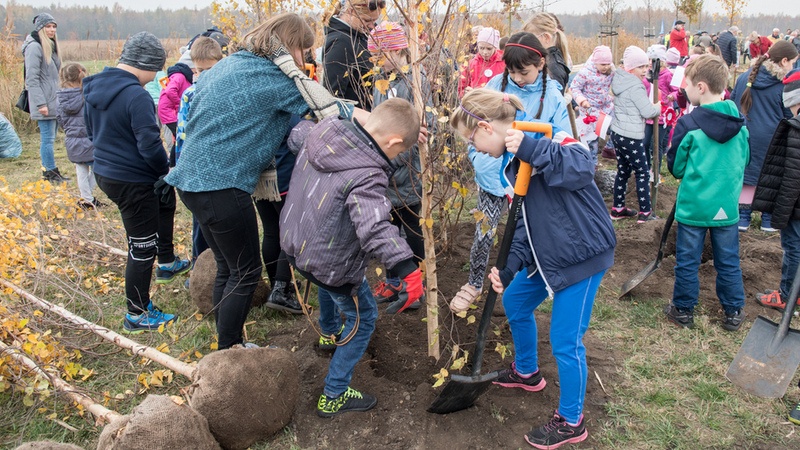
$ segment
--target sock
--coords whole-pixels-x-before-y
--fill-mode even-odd
[[[572,423],[568,421],[567,422],[565,418],[565,421],[568,425],[572,427],[576,427],[582,422],[583,418],[583,414],[581,414],[578,419],[577,423]]]
[[[538,374],[539,370],[537,369],[536,371],[526,374],[524,374],[516,370],[516,368],[514,369],[517,375],[524,379],[528,379],[537,374]]]
[[[617,212],[621,212],[625,210],[625,207],[612,207],[612,211],[613,210]]]

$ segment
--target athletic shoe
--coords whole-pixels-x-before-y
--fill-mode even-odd
[[[512,363],[511,368],[502,370],[497,379],[493,381],[493,384],[509,388],[520,388],[532,392],[537,392],[542,390],[547,385],[539,370],[538,370],[527,378],[520,375],[516,370],[515,363]]]
[[[99,201],[95,198],[90,202],[85,200],[81,198],[77,201],[78,207],[85,211],[88,210],[98,209],[107,206],[106,204]]]
[[[581,416],[580,421],[577,425],[573,426],[568,424],[565,419],[555,412],[554,417],[546,424],[527,433],[525,439],[529,444],[538,449],[549,450],[556,449],[564,444],[577,443],[585,440],[588,436],[588,432],[585,427],[583,415]]]
[[[740,232],[747,232],[749,228],[750,224],[749,220],[744,219],[740,219],[737,225],[739,233]]]
[[[154,306],[151,301],[148,307],[148,310],[138,315],[126,313],[123,323],[123,332],[129,334],[139,334],[146,331],[157,331],[161,325],[168,325],[168,323],[177,319],[177,315],[164,313],[158,308]]]
[[[674,304],[670,303],[663,308],[663,311],[669,321],[681,327],[690,329],[694,327],[693,314],[693,310],[678,308]]]
[[[386,303],[393,302],[397,300],[401,289],[401,284],[395,285],[382,281],[376,285],[374,292],[374,298],[378,304],[382,303]]]
[[[265,306],[269,308],[279,310],[293,314],[303,314],[303,310],[302,307],[296,298],[292,284],[284,281],[276,281],[270,293]]]
[[[346,391],[340,396],[332,398],[322,394],[318,400],[317,409],[317,413],[319,417],[329,418],[341,413],[355,411],[367,411],[373,408],[377,404],[377,400],[374,396],[360,392],[348,387]]]
[[[800,403],[798,403],[795,407],[795,408],[791,410],[788,416],[788,420],[793,423],[799,425],[800,425]]]
[[[743,309],[739,309],[734,312],[735,313],[729,314],[726,312],[725,316],[726,316],[722,326],[725,330],[732,331],[737,331],[740,327],[742,323],[745,316]]]
[[[778,310],[782,310],[786,307],[786,303],[781,297],[779,290],[775,290],[757,296],[756,298],[757,302],[766,307],[772,308]],[[797,305],[800,306],[800,298],[798,298]]]
[[[156,271],[156,284],[164,284],[173,280],[176,276],[184,274],[190,271],[192,266],[191,261],[181,259],[176,256],[172,263],[164,265],[158,264]]]
[[[762,225],[760,228],[761,231],[768,233],[773,233],[779,231],[778,229],[773,228],[770,226],[766,226]]]
[[[642,212],[639,212],[637,222],[638,224],[642,224],[649,221],[658,220],[661,218],[651,211],[646,213]]]
[[[611,208],[610,217],[612,220],[618,220],[622,219],[635,217],[637,216],[637,212],[626,207],[619,210],[615,208]]]
[[[337,346],[335,343],[341,339],[341,334],[343,333],[345,325],[343,323],[338,333],[334,337],[326,336],[319,336],[318,347],[321,350],[335,350]]]

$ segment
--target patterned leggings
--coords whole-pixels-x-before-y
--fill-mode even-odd
[[[640,212],[647,213],[651,211],[649,179],[649,168],[642,139],[631,139],[612,132],[612,140],[616,151],[617,167],[617,173],[614,184],[613,208],[625,208],[625,199],[628,182],[631,173],[635,171],[636,196],[638,200]]]
[[[504,208],[508,204],[506,199],[489,193],[479,188],[477,209],[483,213],[485,217],[476,223],[474,239],[470,254],[470,269],[469,284],[479,289],[482,289],[487,267],[489,260],[489,256],[498,224]]]

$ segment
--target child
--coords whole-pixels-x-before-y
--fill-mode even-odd
[[[678,88],[671,86],[673,74],[666,63],[667,53],[665,46],[657,44],[647,49],[648,56],[651,60],[658,59],[661,61],[659,73],[655,75],[654,80],[657,84],[662,105],[660,114],[658,118],[658,130],[659,134],[658,151],[658,157],[663,157],[666,153],[669,140],[669,136],[673,127],[669,119],[675,115],[671,107],[677,98]],[[648,164],[652,167],[651,157],[653,153],[652,146],[653,130],[655,119],[647,121],[645,132],[645,137],[643,142],[648,160]],[[652,98],[652,88],[646,78],[644,81],[648,91],[648,98]]]
[[[294,169],[281,219],[288,227],[282,231],[281,243],[293,266],[305,277],[319,287],[320,323],[324,334],[346,336],[334,353],[330,363],[323,393],[318,399],[317,414],[322,417],[330,417],[347,411],[368,411],[378,402],[374,396],[360,392],[350,387],[353,370],[366,349],[375,326],[377,307],[365,277],[367,263],[372,255],[403,280],[403,290],[397,303],[401,311],[420,298],[423,291],[421,274],[410,248],[400,237],[398,229],[389,220],[390,206],[385,196],[392,167],[389,162],[417,142],[420,124],[413,106],[406,100],[396,98],[387,100],[375,107],[363,126],[355,120],[328,118],[313,127],[296,128],[292,134],[306,132],[306,138],[298,137],[303,144]],[[344,328],[334,312],[337,308],[346,318]]]
[[[598,162],[598,139],[594,131],[594,123],[587,123],[581,118],[588,117],[590,108],[594,110],[592,115],[596,115],[596,111],[609,115],[613,114],[613,99],[609,94],[615,68],[612,61],[612,53],[609,47],[603,45],[595,47],[588,61],[571,82],[570,88],[576,103],[586,112],[578,119],[579,133],[582,129],[583,133],[595,136],[587,142],[595,167]]]
[[[781,120],[771,140],[756,188],[752,206],[756,210],[771,213],[771,226],[780,230],[783,255],[780,288],[758,296],[757,299],[762,305],[777,309],[784,309],[800,259],[800,210],[797,206],[800,193],[797,188],[800,178],[797,167],[793,162],[800,157],[800,118],[797,113],[800,109],[800,70],[794,69],[783,81],[783,105],[791,110],[794,118]],[[800,424],[800,409],[797,409],[795,423]]]
[[[158,256],[156,283],[165,283],[190,270],[190,261],[176,258],[172,242],[175,205],[174,195],[165,199],[156,195],[153,188],[155,183],[169,171],[167,156],[161,141],[151,97],[143,88],[164,65],[166,54],[158,38],[147,32],[140,32],[130,37],[124,44],[117,68],[106,67],[101,73],[84,78],[83,85],[87,134],[93,143],[95,160],[93,168],[98,187],[119,207],[128,242],[128,256],[125,273],[125,287],[128,310],[123,323],[124,331],[131,333],[153,331],[175,319],[176,315],[164,313],[152,304],[149,294],[154,257]]]
[[[754,189],[763,164],[769,142],[781,119],[788,119],[792,117],[791,112],[783,106],[781,99],[783,88],[781,82],[785,76],[793,67],[794,62],[798,57],[798,51],[790,42],[779,41],[770,47],[768,53],[758,57],[748,71],[739,76],[731,95],[731,100],[735,101],[745,119],[750,135],[750,161],[745,170],[744,181],[745,189]],[[740,210],[739,231],[745,232],[749,229],[752,210],[747,206],[743,206]],[[764,211],[761,216],[761,230],[767,232],[777,232],[771,224],[771,215]]]
[[[624,68],[618,68],[612,82],[611,89],[614,96],[614,104],[615,118],[611,125],[611,136],[616,151],[617,165],[617,173],[614,184],[613,197],[613,205],[610,215],[612,220],[617,220],[637,216],[637,212],[625,207],[625,199],[628,182],[631,172],[635,172],[636,188],[635,192],[639,202],[638,223],[643,223],[647,221],[657,219],[655,213],[651,210],[649,180],[649,169],[643,143],[646,119],[658,116],[661,111],[660,104],[650,102],[645,87],[642,82],[650,64],[646,54],[642,49],[635,46],[628,46],[623,55]]]
[[[502,271],[492,268],[489,278],[495,291],[503,294],[503,305],[510,324],[516,355],[511,367],[501,372],[495,383],[504,387],[517,387],[534,392],[542,390],[546,384],[538,368],[537,331],[534,312],[547,297],[553,295],[550,340],[557,364],[560,387],[559,406],[549,423],[531,430],[525,437],[527,442],[539,449],[556,448],[563,444],[584,441],[588,435],[582,413],[588,374],[582,338],[588,327],[596,293],[605,271],[612,266],[616,239],[602,196],[594,182],[594,167],[587,149],[562,131],[552,139],[536,139],[511,128],[513,120],[525,120],[522,104],[516,97],[484,90],[476,90],[465,95],[460,107],[452,114],[451,125],[480,151],[506,162],[505,175],[512,185],[518,168],[517,160],[529,162],[534,170],[523,208],[523,214],[514,231],[512,247],[506,266]]]
[[[675,211],[677,228],[675,279],[672,303],[663,308],[667,319],[680,327],[694,328],[693,311],[698,302],[699,290],[698,271],[706,234],[710,232],[714,266],[717,271],[716,291],[726,315],[721,327],[732,332],[739,329],[744,318],[744,291],[739,258],[738,213],[738,201],[745,167],[749,158],[748,131],[733,102],[721,100],[728,78],[728,70],[722,58],[711,55],[702,55],[689,63],[685,71],[687,99],[696,107],[690,114],[679,118],[667,158],[669,171],[678,179],[683,180],[678,189]]]
[[[493,28],[485,27],[480,30],[477,39],[477,54],[472,58],[464,69],[459,80],[458,91],[460,98],[471,89],[484,87],[489,80],[504,71],[505,67],[503,60],[503,52],[498,49],[500,38],[499,31]]]
[[[389,181],[387,196],[392,205],[391,218],[396,227],[405,229],[406,241],[411,248],[418,264],[425,259],[424,243],[420,223],[422,189],[420,175],[421,168],[418,149],[415,145],[395,159],[393,163],[397,168]],[[368,47],[373,56],[385,59],[379,79],[391,80],[387,88],[383,89],[375,88],[373,92],[373,105],[376,106],[391,98],[400,98],[413,102],[409,64],[408,41],[403,29],[398,23],[384,22],[372,31]],[[395,301],[401,288],[400,278],[387,270],[386,280],[377,286],[374,295],[378,303]],[[423,95],[431,92],[425,75],[421,73],[422,89]],[[479,56],[485,49],[485,43],[479,38]],[[428,114],[427,120],[429,124],[433,122],[432,114]],[[484,28],[479,35],[482,36],[490,28]],[[411,308],[419,308],[421,303],[415,303]],[[429,94],[425,104],[431,106]]]
[[[65,132],[65,143],[68,159],[75,164],[78,186],[82,197],[78,201],[78,206],[85,210],[106,206],[97,200],[92,193],[96,185],[92,169],[94,159],[92,142],[87,136],[84,118],[84,101],[82,91],[82,80],[87,75],[86,70],[81,64],[72,62],[64,65],[60,71],[61,90],[57,91],[57,120]]]
[[[181,56],[178,62],[167,69],[168,81],[164,89],[160,92],[160,96],[157,105],[158,116],[161,121],[170,131],[174,137],[177,137],[177,115],[180,105],[182,95],[187,88],[192,85],[194,73],[194,64],[189,50],[186,50]],[[167,141],[170,148],[170,166],[174,167],[176,159],[174,144],[175,138]]]
[[[569,53],[567,39],[560,22],[554,14],[542,11],[534,14],[524,27],[524,31],[535,35],[542,45],[546,50],[546,56],[547,72],[551,79],[557,82],[559,92],[563,95],[566,89],[569,85],[569,76],[571,69],[571,59]],[[566,130],[571,130],[571,128],[563,128]]]
[[[18,158],[22,151],[22,146],[21,141],[13,126],[4,115],[0,112],[0,159],[7,158]]]

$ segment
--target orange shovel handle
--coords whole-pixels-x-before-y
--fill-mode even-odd
[[[518,172],[516,181],[514,187],[514,194],[520,196],[526,196],[532,174],[532,168],[529,163],[524,162],[520,162],[520,166]],[[515,121],[512,124],[512,128],[521,131],[543,133],[547,138],[552,138],[552,125],[548,123]]]

